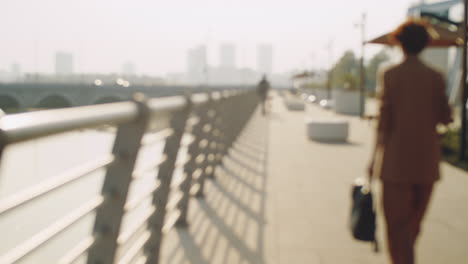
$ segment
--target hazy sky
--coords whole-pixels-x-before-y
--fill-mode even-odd
[[[346,49],[358,49],[360,41],[360,31],[352,25],[360,21],[362,11],[367,11],[367,37],[373,37],[390,30],[404,19],[407,7],[415,0],[228,0],[5,0],[1,0],[0,33],[0,69],[8,69],[10,64],[19,63],[25,72],[35,71],[54,72],[54,52],[59,51],[73,52],[76,72],[121,72],[122,64],[128,61],[134,62],[138,73],[157,74],[185,70],[187,49],[200,44],[207,44],[209,51],[208,62],[212,65],[218,65],[219,44],[223,42],[235,43],[237,50],[237,66],[256,67],[256,45],[260,43],[271,43],[274,48],[274,72],[282,72],[301,67],[322,67],[328,65],[328,55],[326,49],[329,39],[333,39],[333,54],[335,59]],[[370,48],[369,53],[375,52],[376,48]]]

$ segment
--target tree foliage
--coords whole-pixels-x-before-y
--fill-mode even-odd
[[[377,84],[377,75],[380,65],[390,59],[387,53],[383,48],[382,50],[373,56],[369,62],[366,68],[366,86],[367,90],[371,92],[375,92]]]
[[[359,89],[360,81],[360,63],[359,58],[356,57],[353,51],[347,50],[341,57],[338,61],[333,67],[331,73],[331,84],[332,88],[355,90]],[[384,49],[373,56],[365,67],[365,76],[366,80],[365,85],[366,90],[371,91],[375,91],[377,75],[377,72],[381,64],[389,60],[389,56],[388,56],[386,51]]]
[[[331,83],[333,88],[344,89],[342,88],[353,90],[358,88],[359,82],[359,61],[356,57],[353,51],[349,50],[343,54],[339,60],[332,69],[331,76]]]

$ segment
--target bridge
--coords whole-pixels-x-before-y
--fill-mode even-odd
[[[203,86],[173,86],[157,85],[137,85],[133,84],[128,87],[120,85],[104,85],[64,84],[56,83],[52,84],[36,83],[13,83],[11,84],[0,84],[0,109],[16,111],[23,111],[26,109],[43,108],[59,108],[79,106],[125,101],[130,100],[133,94],[139,92],[143,93],[150,97],[162,97],[174,95],[181,95],[188,92],[196,92],[213,91],[231,89],[240,89],[243,87],[237,86],[215,86],[207,88]]]
[[[371,147],[373,123],[353,116],[338,116],[350,123],[350,137],[347,143],[331,143],[308,141],[303,120],[307,117],[337,117],[334,112],[309,104],[305,111],[287,111],[280,95],[274,92],[270,114],[264,117],[259,113],[257,97],[252,90],[230,90],[219,92],[196,94],[190,97],[173,97],[150,99],[137,95],[133,101],[8,115],[0,119],[0,148],[2,155],[0,181],[0,232],[3,238],[0,244],[0,263],[241,263],[382,264],[387,263],[385,253],[373,254],[369,245],[353,241],[347,227],[350,204],[350,183],[363,173]],[[464,206],[468,201],[468,173],[443,162],[442,167],[444,179],[438,184],[418,248],[419,263],[465,263],[468,258],[468,211]],[[93,141],[90,146],[55,153],[51,163],[63,170],[11,186],[32,164],[21,164],[17,150],[30,151],[30,143],[35,145],[40,156],[39,146],[60,147],[63,138],[83,144],[88,132],[109,148],[102,149]],[[379,239],[385,248],[382,214],[379,204]],[[84,152],[85,161],[69,162],[66,156],[73,156],[77,152]],[[15,169],[9,174],[4,172],[9,168]]]

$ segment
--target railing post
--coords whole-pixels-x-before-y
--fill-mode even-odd
[[[203,151],[202,143],[205,139],[205,134],[204,129],[206,124],[208,124],[208,117],[210,112],[211,100],[210,101],[199,107],[195,112],[198,118],[197,123],[193,127],[191,132],[194,138],[189,147],[188,152],[190,156],[189,161],[185,164],[184,169],[184,180],[179,187],[183,197],[177,206],[180,213],[180,215],[177,221],[178,226],[187,226],[187,217],[189,201],[191,196],[191,189],[193,185],[193,181],[194,173],[198,171],[200,166],[199,159]],[[206,155],[202,158],[205,159]]]
[[[0,129],[0,165],[3,158],[3,155],[5,147],[7,146],[6,141],[6,139],[4,139],[3,133]]]
[[[208,119],[206,124],[204,128],[205,141],[204,148],[202,148],[202,155],[205,157],[199,167],[200,169],[200,174],[197,180],[198,185],[198,189],[196,189],[195,196],[201,198],[204,196],[205,182],[206,178],[210,177],[213,173],[214,167],[213,167],[215,159],[215,150],[217,137],[216,135],[216,129],[219,106],[215,104],[212,99],[211,104],[212,108],[208,115]]]
[[[245,98],[240,100],[244,103],[243,109],[245,109],[241,116],[242,120],[240,121],[239,130],[240,128],[239,135],[242,130],[243,130],[250,119],[254,113],[257,107],[259,102],[258,98],[255,93],[249,92],[247,92],[241,96]]]
[[[248,93],[244,93],[240,95],[239,94],[238,100],[239,108],[241,109],[238,114],[238,118],[235,131],[235,135],[232,142],[231,143],[231,147],[237,139],[238,139],[244,128],[250,116],[250,107],[249,102],[251,99]]]
[[[187,104],[184,109],[174,114],[171,119],[170,124],[173,131],[172,135],[167,138],[163,151],[166,157],[165,162],[160,166],[157,177],[160,182],[160,186],[153,196],[153,205],[155,206],[156,210],[149,220],[149,228],[151,232],[150,237],[144,247],[147,258],[146,261],[147,264],[155,264],[159,262],[159,258],[162,239],[164,220],[166,216],[166,208],[171,187],[172,178],[182,138],[184,134],[187,121],[189,115],[192,107],[191,101],[187,96]]]
[[[217,162],[218,166],[222,161],[223,157],[229,153],[229,150],[242,132],[245,126],[249,120],[255,110],[258,103],[254,93],[248,92],[243,92],[233,96],[227,100],[230,103],[227,103],[224,115],[224,119],[230,122],[225,123],[223,129],[226,131],[222,132],[225,134],[223,141],[223,149],[218,157]]]
[[[240,129],[243,129],[254,113],[256,108],[258,104],[258,96],[255,94],[251,92],[247,92],[244,94],[245,100],[244,99],[245,105],[245,110],[246,108],[244,119],[242,123],[242,128]]]
[[[211,133],[212,139],[209,146],[210,153],[208,155],[208,163],[205,172],[207,178],[215,179],[215,170],[218,163],[218,157],[221,153],[222,147],[223,141],[222,143],[223,135],[222,137],[223,121],[222,119],[223,115],[223,110],[222,106],[224,102],[224,98],[222,96],[218,101],[213,104],[215,113],[212,124],[213,124],[213,128]]]
[[[218,116],[217,114],[218,122],[218,137],[217,135],[218,140],[216,148],[215,156],[214,169],[221,164],[226,153],[227,153],[227,149],[229,136],[229,132],[231,128],[229,125],[230,111],[229,111],[232,98],[230,98],[229,92],[223,92],[220,100],[220,104],[218,108]]]
[[[230,149],[234,142],[237,138],[241,130],[241,126],[243,118],[243,115],[246,109],[242,108],[244,103],[243,100],[242,95],[237,94],[228,99],[229,103],[227,109],[227,120],[229,120],[228,125],[228,130],[226,131],[227,135],[227,143],[224,149],[224,155],[228,154]]]
[[[116,160],[108,167],[105,177],[102,193],[105,197],[105,201],[101,207],[97,209],[95,222],[93,231],[94,235],[97,239],[94,245],[90,249],[87,264],[113,264],[115,261],[115,254],[118,246],[117,242],[117,238],[119,234],[129,187],[131,181],[136,159],[138,154],[142,138],[146,130],[150,115],[149,110],[145,102],[143,94],[138,94],[133,98],[139,108],[139,115],[137,119],[132,122],[119,125],[112,152],[115,156]]]
[[[4,131],[1,130],[1,127],[0,130],[0,165],[3,157],[4,149],[5,149],[7,145],[7,140]],[[5,114],[0,108],[0,120]]]

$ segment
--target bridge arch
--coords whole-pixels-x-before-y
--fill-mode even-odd
[[[95,104],[103,104],[107,103],[120,102],[125,100],[117,96],[113,96],[111,95],[109,96],[104,96],[99,98],[92,103]]]
[[[53,95],[49,95],[40,100],[38,104],[36,104],[37,109],[38,108],[63,108],[70,107],[73,105],[72,104],[69,99],[68,100],[65,96],[54,94]]]
[[[0,109],[4,110],[5,112],[16,111],[21,107],[20,101],[16,98],[14,96],[8,95],[2,94],[4,95],[0,95]]]

